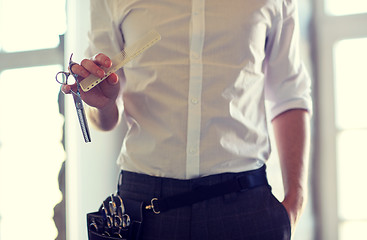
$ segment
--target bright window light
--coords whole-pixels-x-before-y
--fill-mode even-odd
[[[345,240],[354,239],[358,240],[366,239],[367,233],[367,192],[363,190],[367,181],[367,175],[364,173],[367,168],[367,157],[365,154],[365,149],[367,141],[367,107],[366,109],[367,97],[364,90],[367,89],[367,82],[365,76],[365,57],[367,53],[367,38],[359,39],[348,39],[337,42],[334,47],[335,91],[335,120],[338,132],[337,137],[337,183],[339,228],[340,240]]]
[[[335,15],[349,15],[353,14],[366,13],[367,11],[367,1],[365,0],[347,0],[349,1],[343,0],[325,0],[325,7],[328,14]]]
[[[367,221],[352,221],[354,222],[350,222],[342,223],[339,230],[339,235],[340,233],[339,239],[342,240],[352,240],[350,239],[357,240],[363,240],[367,239]]]
[[[367,221],[367,191],[364,191],[365,187],[365,183],[367,183],[367,176],[365,172],[367,168],[367,156],[365,155],[365,151],[367,140],[367,130],[347,130],[340,133],[337,138],[337,142],[338,156],[337,160],[338,164],[338,207],[339,217],[342,221],[355,220],[363,220]],[[354,237],[349,239],[355,239]]]
[[[61,201],[61,194],[58,184],[58,176],[61,165],[65,158],[65,154],[61,143],[63,118],[59,113],[57,99],[59,87],[54,80],[54,74],[61,69],[61,66],[44,66],[31,68],[8,70],[2,72],[0,76],[0,173],[0,240],[7,240],[25,238],[29,239],[46,240],[55,239],[58,232],[53,220],[53,209],[56,204]]]
[[[55,73],[63,69],[63,62],[58,65],[51,65],[35,67],[8,69],[0,69],[0,240],[7,240],[27,238],[28,239],[47,240],[54,239],[59,235],[54,220],[54,208],[62,199],[62,195],[59,189],[58,177],[65,155],[62,141],[64,117],[59,113],[58,97],[60,86],[54,80]],[[8,52],[18,52],[21,57],[23,52],[41,49],[55,48],[59,46],[59,36],[65,32],[66,27],[65,0],[0,0],[0,54],[6,57]],[[34,58],[42,58],[40,52],[34,51]],[[16,66],[17,62],[12,62],[11,66]]]
[[[26,51],[38,49],[53,48],[59,46],[59,40],[58,36],[63,34],[66,28],[65,5],[65,0],[0,0],[0,45],[3,51],[8,52]]]
[[[362,128],[367,128],[367,96],[365,92],[367,88],[367,80],[365,76],[365,72],[366,64],[365,57],[367,54],[367,38],[362,38],[360,39],[353,39],[343,40],[337,43],[334,48],[335,74],[335,82],[336,124],[339,129]]]

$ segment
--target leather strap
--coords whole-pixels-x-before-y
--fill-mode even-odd
[[[184,193],[160,199],[156,198],[152,198],[150,205],[148,203],[145,207],[145,209],[150,210],[157,214],[173,209],[186,206],[191,205],[195,203],[224,195],[249,189],[265,185],[268,185],[266,174],[266,169],[265,165],[259,169],[246,172],[235,178],[221,183],[209,186],[200,186],[196,188],[189,192]]]

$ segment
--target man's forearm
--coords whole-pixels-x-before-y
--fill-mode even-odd
[[[118,124],[119,120],[119,112],[118,108],[116,104],[111,104],[109,105],[108,105],[102,109],[92,108],[94,107],[88,107],[87,113],[88,117],[91,122],[92,125],[96,128],[103,131],[107,131],[111,130]]]
[[[306,110],[298,109],[294,109],[283,113],[278,116],[272,121],[282,172],[283,182],[284,186],[285,198],[283,203],[289,212],[292,224],[294,225],[297,221],[307,198],[307,190],[308,166],[310,142],[310,119],[309,114]]]

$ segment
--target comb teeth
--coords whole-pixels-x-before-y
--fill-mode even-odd
[[[115,72],[122,67],[139,55],[152,46],[161,39],[160,35],[157,31],[153,30],[145,35],[145,36],[130,46],[124,49],[118,54],[111,59],[113,65],[108,69],[101,67],[107,73],[103,78],[99,78],[92,74],[87,77],[80,82],[80,85],[83,91],[86,92],[90,90],[104,80],[111,74]]]

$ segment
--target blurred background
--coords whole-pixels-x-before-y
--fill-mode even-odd
[[[56,72],[64,70],[72,52],[76,61],[80,61],[87,46],[87,33],[89,26],[89,0],[0,0],[0,240],[34,239],[41,240],[87,240],[85,214],[97,210],[102,200],[111,193],[115,192],[118,174],[116,165],[125,126],[121,125],[114,132],[103,133],[92,130],[92,143],[85,144],[80,131],[72,99],[59,93],[60,86],[54,80]],[[314,115],[312,121],[312,154],[310,164],[310,198],[306,209],[297,229],[294,240],[367,240],[367,191],[364,185],[367,181],[367,93],[366,61],[367,51],[367,0],[298,0],[301,29],[303,58],[313,79]],[[279,163],[274,152],[269,163],[269,178],[277,197],[283,198]]]

